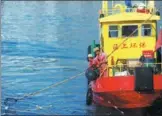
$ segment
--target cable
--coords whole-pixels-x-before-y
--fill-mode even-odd
[[[142,25],[140,26],[133,31],[129,36],[124,38],[125,40],[122,41],[117,47],[117,49],[115,49],[106,57],[108,57],[113,54],[116,50],[118,50],[119,47],[127,41],[129,37],[130,37],[135,33],[137,33],[135,32],[139,30],[138,29],[142,27]],[[142,22],[144,23],[150,20],[154,14],[153,14],[146,20]]]
[[[85,73],[85,72],[85,71],[78,74],[75,76],[73,76],[69,78],[59,82],[46,87],[46,88],[41,89],[35,92],[27,94],[22,97],[18,98],[15,98],[15,101],[24,99],[25,98],[29,97],[34,96],[44,91],[57,86],[69,81],[70,80],[71,80]],[[118,48],[125,42],[127,41],[129,37],[133,35],[141,26],[139,27],[132,32],[129,36],[125,38],[126,39],[122,41],[118,46]],[[117,50],[119,49],[114,49],[107,57],[107,58],[111,55]],[[143,22],[144,23],[149,20],[151,19],[151,17],[155,14],[152,14],[148,19]],[[6,99],[7,100],[11,99],[10,100],[13,98],[6,98],[5,101],[5,103],[7,103]],[[101,73],[102,76],[102,74],[105,70]]]
[[[130,37],[135,33],[137,32],[135,31],[139,31],[137,30],[143,26],[141,25],[133,31],[129,36],[124,38],[124,39],[117,47],[117,49],[115,49],[105,58],[107,59],[116,51],[117,51],[119,47],[125,43],[128,39]],[[142,22],[144,23],[148,21],[152,18],[152,16],[156,15],[155,14],[151,14],[151,16],[146,20]],[[103,71],[100,76],[100,78],[107,69],[107,66]]]
[[[12,100],[16,102],[19,100],[22,100],[26,98],[34,96],[41,93],[42,92],[55,87],[63,84],[73,79],[74,79],[79,76],[83,75],[85,72],[86,71],[82,72],[76,75],[64,80],[59,82],[46,87],[35,92],[27,94],[21,97],[17,98],[6,98],[4,101],[5,106],[9,100]],[[118,51],[118,49],[123,43],[127,41],[129,37],[133,35],[141,26],[139,27],[135,30],[127,37],[126,36],[125,40],[122,41],[118,46],[118,48],[113,50],[106,58],[110,57],[117,49]],[[155,14],[152,14],[148,19],[143,22],[144,23],[151,19],[151,17]],[[105,69],[107,69],[106,67]]]
[[[79,76],[83,75],[85,72],[86,71],[82,72],[76,75],[64,80],[57,83],[51,85],[39,90],[32,93],[27,94],[21,97],[15,98],[7,98],[4,100],[4,104],[7,105],[8,103],[8,101],[12,101],[17,102],[18,100],[22,100],[29,97],[34,96],[41,93],[42,92],[47,90],[51,88],[53,88],[60,85],[65,83],[73,79],[74,79]]]

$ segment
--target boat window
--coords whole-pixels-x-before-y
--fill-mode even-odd
[[[142,27],[142,36],[151,36],[151,24],[143,24]]]
[[[109,26],[109,36],[110,38],[117,37],[118,37],[118,26]]]
[[[134,36],[138,36],[138,26],[136,25],[129,25],[125,26],[122,26],[122,35],[123,37]],[[136,30],[136,31],[135,32],[135,30]]]

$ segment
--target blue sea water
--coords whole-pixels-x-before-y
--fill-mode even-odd
[[[3,100],[8,97],[20,97],[27,93],[30,93],[36,91],[52,84],[58,82],[75,75],[85,70],[87,63],[86,59],[87,53],[87,47],[91,42],[93,40],[98,40],[98,10],[100,7],[100,2],[96,2],[92,1],[88,2],[84,1],[66,1],[62,2],[56,1],[20,1],[22,2],[14,1],[6,1],[2,3],[2,79],[2,110],[4,114],[4,107]],[[24,114],[32,113],[39,114],[86,114],[85,96],[87,84],[86,79],[83,75],[60,86],[48,90],[36,96],[17,102],[11,108],[9,113]],[[43,109],[37,111],[37,106],[43,107]]]
[[[30,93],[41,89],[50,85],[61,81],[84,71],[87,66],[86,55],[87,57],[87,46],[94,40],[98,41],[99,34],[98,33],[98,11],[101,5],[99,1],[61,1],[63,2],[55,1],[3,1],[1,6],[2,8],[2,53],[1,57],[2,75],[1,82],[2,80],[2,114],[24,114],[28,115],[33,114],[65,114],[74,115],[78,114],[83,115],[91,113],[93,109],[85,105],[85,97],[87,85],[86,79],[84,75],[80,76],[75,79],[54,88],[50,89],[35,96],[19,101],[14,104],[9,105],[9,107],[5,106],[4,103],[5,98],[9,98],[20,97],[27,93]]]

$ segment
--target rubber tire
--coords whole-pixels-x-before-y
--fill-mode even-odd
[[[88,106],[92,104],[93,95],[92,92],[91,88],[88,88],[86,96],[86,105],[88,105]]]
[[[160,12],[158,10],[156,13],[157,16],[160,16]]]

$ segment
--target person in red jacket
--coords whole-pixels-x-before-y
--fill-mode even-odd
[[[104,52],[100,51],[100,50],[97,46],[95,49],[94,47],[94,51],[96,55],[96,56],[93,61],[93,65],[97,65],[95,66],[99,67],[101,76],[107,76],[107,68],[106,70],[107,62],[107,56]]]

